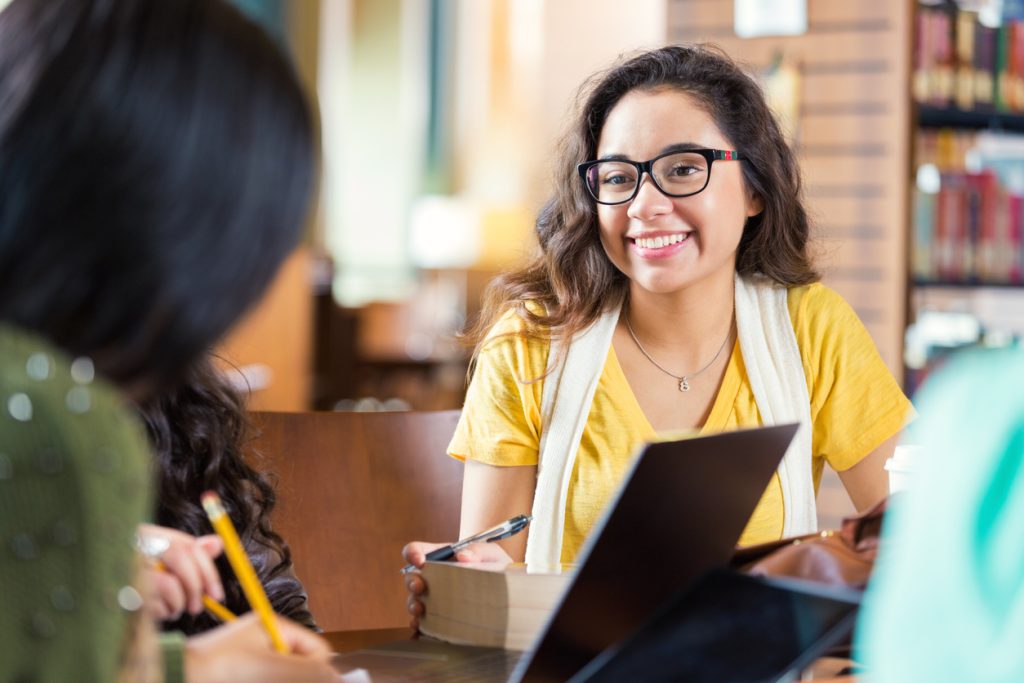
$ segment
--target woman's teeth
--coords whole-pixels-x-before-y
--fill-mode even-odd
[[[689,233],[678,234],[648,238],[636,238],[635,243],[638,247],[648,249],[657,249],[673,245],[688,239]]]

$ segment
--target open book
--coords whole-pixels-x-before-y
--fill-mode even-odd
[[[428,587],[423,600],[427,611],[420,621],[420,631],[425,635],[458,644],[497,647],[514,650],[525,650],[532,644],[570,583],[573,568],[567,567],[560,573],[529,573],[523,563],[513,563],[503,567],[492,563],[427,562],[421,570]]]

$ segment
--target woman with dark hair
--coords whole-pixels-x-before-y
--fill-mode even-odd
[[[136,527],[149,514],[152,497],[149,454],[141,424],[127,406],[172,385],[258,298],[299,236],[314,181],[316,139],[309,108],[291,66],[265,33],[221,0],[13,0],[0,14],[0,402],[0,575],[5,597],[0,616],[0,680],[67,681],[157,680],[161,677],[137,577]],[[284,618],[278,621],[293,655],[274,653],[258,621],[249,616],[195,639],[164,639],[163,681],[333,680],[324,641]]]
[[[270,526],[270,515],[277,498],[268,476],[252,468],[242,454],[254,455],[250,448],[250,425],[242,399],[208,356],[192,367],[179,387],[152,397],[139,406],[157,462],[157,524],[167,528],[176,529],[196,537],[214,533],[199,501],[203,491],[216,490],[235,526],[276,613],[317,630],[305,590],[293,571],[290,550],[282,538]],[[191,634],[206,631],[220,623],[199,608],[194,615],[186,610],[184,593],[159,616],[165,619],[165,629]],[[226,607],[238,615],[250,609],[241,586],[223,555],[216,561]]]
[[[799,166],[756,82],[720,51],[706,46],[670,46],[636,55],[593,77],[581,93],[579,111],[558,152],[554,193],[536,222],[541,252],[523,269],[498,279],[489,291],[482,314],[467,336],[476,346],[472,380],[449,454],[466,461],[461,529],[467,535],[532,508],[535,517],[527,533],[476,549],[475,555],[550,564],[571,562],[624,474],[638,444],[666,431],[716,431],[796,420],[804,424],[741,537],[743,545],[809,532],[816,529],[815,490],[825,462],[838,471],[857,508],[865,509],[887,493],[883,467],[910,407],[849,304],[818,281],[808,253],[809,221],[802,202]],[[560,499],[539,495],[549,478],[569,479]],[[406,559],[418,565],[430,544],[410,544]],[[422,589],[422,579],[412,574],[408,580],[414,596]],[[416,615],[423,606],[413,598],[409,608]]]

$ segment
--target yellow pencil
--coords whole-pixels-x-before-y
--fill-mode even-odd
[[[205,609],[221,621],[226,623],[237,619],[237,616],[226,607],[209,596],[204,594],[202,599]],[[168,571],[166,566],[161,560],[155,560],[153,566],[159,571],[164,572]]]
[[[288,648],[278,630],[273,611],[261,584],[253,568],[230,519],[223,507],[219,497],[215,492],[207,491],[201,495],[201,501],[214,529],[223,540],[225,553],[242,587],[244,593],[251,607],[258,615],[272,641],[277,652],[288,653]]]
[[[221,621],[225,623],[233,621],[237,619],[236,615],[223,605],[207,595],[203,595],[203,603],[206,609]]]

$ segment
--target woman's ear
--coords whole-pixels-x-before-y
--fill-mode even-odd
[[[764,208],[764,202],[760,195],[752,191],[748,190],[746,200],[746,216],[749,218],[756,216],[763,212]]]

